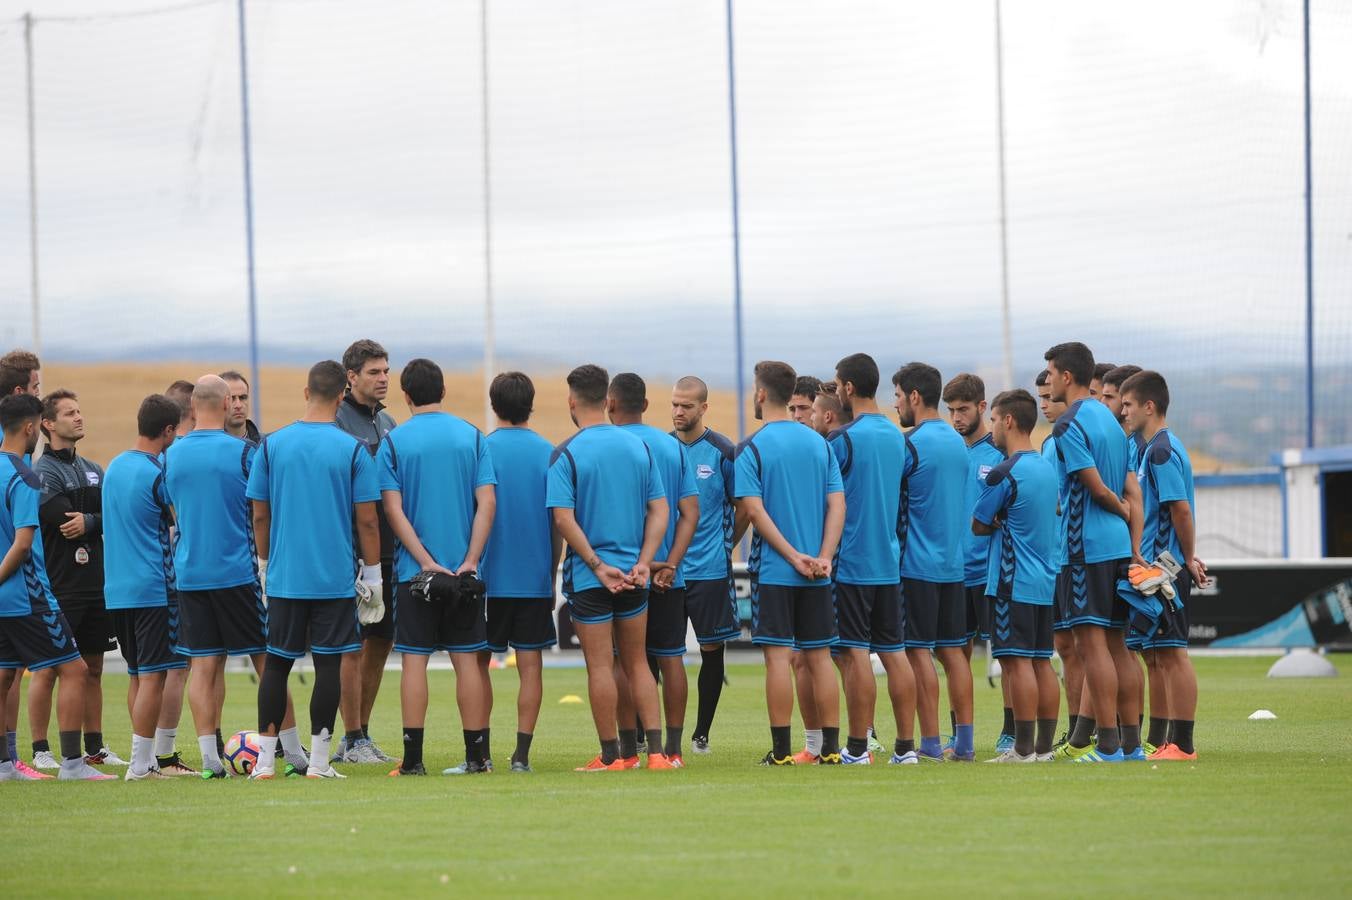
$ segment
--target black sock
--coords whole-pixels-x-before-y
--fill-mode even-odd
[[[1037,735],[1035,745],[1035,752],[1039,754],[1051,753],[1055,739],[1055,731],[1058,724],[1058,719],[1037,719]]]
[[[1120,735],[1118,727],[1098,727],[1097,749],[1100,753],[1105,755],[1113,753],[1121,749]]]
[[[649,755],[658,754],[663,753],[662,733],[660,729],[646,729],[645,734]]]
[[[1022,756],[1027,756],[1035,752],[1035,731],[1036,725],[1033,720],[1016,720],[1014,724],[1015,752]]]
[[[619,759],[621,754],[620,745],[618,740],[601,740],[601,760],[603,764],[609,765]]]
[[[287,682],[294,661],[288,658],[267,653],[259,683],[257,701],[260,734],[280,732],[286,708]],[[221,739],[218,732],[217,739],[219,745]]]
[[[895,740],[894,751],[895,755],[900,756],[904,755],[915,750],[915,743],[913,739],[903,740],[899,738]]]
[[[11,761],[9,751],[9,742],[6,740],[0,740],[0,764]]]
[[[224,758],[224,739],[221,731],[218,727],[215,732],[216,745],[218,758]]]
[[[1165,718],[1151,716],[1149,722],[1149,729],[1146,741],[1152,746],[1157,747],[1163,746],[1168,738],[1168,731],[1170,720]]]
[[[63,760],[73,760],[81,757],[81,731],[59,731],[59,743]]]
[[[103,736],[101,732],[87,732],[84,736],[84,743],[86,755],[93,756],[99,753],[103,747]]]
[[[951,730],[949,734],[956,735],[957,729],[956,713],[954,710],[950,710],[950,718]]]
[[[1077,748],[1088,747],[1092,741],[1096,728],[1096,723],[1093,718],[1085,716],[1079,716],[1068,740],[1071,745]]]
[[[410,771],[423,763],[423,745],[425,728],[409,728],[405,727],[403,731],[403,759],[400,767],[405,771]]]
[[[1015,724],[1014,711],[1012,707],[1004,707],[1004,720],[1001,733],[1002,736],[1015,736]]]
[[[465,747],[465,758],[466,762],[483,762],[482,749],[482,734],[480,730],[462,730],[462,734]]]
[[[697,683],[698,707],[696,724],[693,734],[694,738],[707,740],[718,703],[721,696],[725,671],[725,649],[721,645],[711,651],[701,651],[701,665]]]
[[[34,755],[41,752],[50,752],[50,744],[47,739],[33,741],[32,746]]]
[[[1121,737],[1121,744],[1124,754],[1130,754],[1140,747],[1140,727],[1124,725],[1119,730]]]
[[[1194,720],[1170,720],[1170,741],[1182,751],[1190,754],[1195,752],[1193,735],[1194,729]]]
[[[1073,713],[1069,715],[1069,723],[1068,734],[1075,732],[1076,724],[1079,718],[1078,714]]]
[[[829,728],[823,726],[822,733],[822,755],[825,756],[839,752],[839,727]]]
[[[683,726],[666,726],[666,736],[663,753],[668,756],[681,756],[681,750],[683,731]]]
[[[363,738],[369,739],[369,723],[363,723],[360,728],[361,732]]]
[[[349,748],[357,741],[362,739],[362,735],[360,729],[350,731],[346,731],[343,739],[346,743],[346,746]]]
[[[851,756],[860,757],[864,755],[867,751],[868,744],[866,736],[861,738],[851,736],[847,738],[847,751]]]
[[[529,764],[529,754],[531,743],[534,735],[530,733],[517,732],[517,743],[516,750],[510,760],[515,763]]]
[[[790,744],[790,726],[771,726],[772,742],[772,752],[775,758],[781,759],[791,755]]]
[[[620,757],[627,759],[637,756],[637,729],[620,729],[618,732],[619,737]]]
[[[334,734],[341,693],[341,656],[336,654],[313,654],[314,682],[310,703],[311,735]],[[360,726],[355,731],[360,738]]]
[[[481,746],[482,748],[481,757],[481,761],[491,761],[491,743],[490,738],[491,728],[480,729],[480,734],[482,738]]]

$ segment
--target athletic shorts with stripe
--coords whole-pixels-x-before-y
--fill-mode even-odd
[[[316,600],[269,597],[267,631],[267,653],[298,660],[308,652],[321,655],[332,655],[358,652],[361,648],[358,626],[355,596],[351,598]]]
[[[264,652],[267,646],[267,612],[256,584],[249,584],[234,587],[197,591],[182,591],[178,593],[179,632],[176,648],[178,653],[189,657],[230,656],[252,655]]]
[[[36,671],[61,665],[79,658],[80,653],[66,618],[60,611],[31,611],[25,615],[0,617],[0,669],[26,669]]]
[[[178,610],[171,594],[169,606],[113,610],[113,619],[117,632],[117,639],[131,677],[187,668],[188,659],[175,651],[180,623]]]
[[[905,614],[905,649],[924,649],[933,650],[937,647],[960,647],[968,642],[966,593],[964,582],[939,583],[903,578],[901,584]]]
[[[554,615],[555,599],[551,597],[546,598],[490,597],[487,601],[487,621],[486,638],[488,649],[495,653],[505,653],[509,647],[518,650],[540,650],[555,646],[558,642]]]
[[[905,617],[899,584],[883,585],[859,585],[836,583],[835,590],[839,635],[837,647],[868,650],[875,653],[898,652],[905,649]]]
[[[781,646],[804,650],[833,646],[837,639],[837,620],[832,588],[830,584],[794,586],[760,584],[753,580],[752,593],[752,643],[758,646]]]
[[[394,601],[394,649],[399,652],[420,655],[431,655],[439,650],[458,654],[488,650],[484,600],[481,594],[471,600],[424,600],[413,594],[409,582],[397,585]]]

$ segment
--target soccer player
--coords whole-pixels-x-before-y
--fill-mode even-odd
[[[677,511],[671,515],[654,563],[649,595],[646,647],[651,667],[655,663],[660,675],[660,688],[666,720],[666,735],[660,752],[675,766],[683,767],[681,748],[689,685],[684,666],[686,626],[686,581],[681,565],[692,540],[699,518],[699,502],[694,473],[687,459],[683,443],[670,435],[642,422],[648,407],[645,382],[635,373],[618,373],[608,387],[607,410],[610,421],[641,439],[656,464],[663,483],[668,509]],[[618,682],[617,707],[622,725],[627,725],[626,715],[629,710],[622,670],[615,670]]]
[[[830,660],[830,648],[838,639],[830,582],[834,558],[846,520],[844,490],[837,459],[823,439],[811,431],[793,427],[787,408],[795,390],[796,374],[785,362],[763,361],[755,366],[754,412],[766,424],[737,447],[735,492],[739,518],[755,529],[749,566],[752,575],[753,641],[764,653],[766,664],[766,694],[773,748],[763,758],[762,765],[793,765],[789,739],[793,697],[790,655],[797,648],[811,674],[823,734],[820,763],[839,764],[839,691]]]
[[[840,755],[843,764],[871,764],[868,736],[874,721],[877,689],[869,652],[876,653],[885,669],[898,733],[890,764],[917,764],[913,733],[916,708],[916,690],[913,672],[905,654],[905,624],[900,588],[901,550],[896,525],[899,516],[903,466],[907,451],[905,437],[880,411],[875,398],[880,378],[875,360],[859,352],[841,359],[836,366],[836,403],[844,410],[849,423],[831,433],[829,443],[840,469],[845,498],[845,518],[835,576],[835,590],[840,647],[848,662],[842,666],[849,726],[846,749]]]
[[[734,521],[733,498],[735,445],[726,437],[702,424],[708,409],[708,389],[706,383],[693,375],[679,380],[672,389],[672,434],[682,442],[698,488],[699,518],[691,544],[683,559],[686,613],[700,645],[701,665],[697,682],[698,701],[696,723],[692,735],[692,750],[698,754],[710,753],[709,735],[723,688],[725,672],[725,643],[740,636],[731,566]]]
[[[511,772],[531,773],[529,754],[542,702],[542,651],[556,645],[554,577],[562,547],[545,504],[546,479],[553,446],[529,427],[535,395],[534,383],[521,371],[497,374],[490,386],[490,403],[498,420],[496,429],[485,438],[498,482],[495,489],[496,510],[480,570],[487,588],[487,650],[478,654],[488,702],[485,722],[490,718],[493,696],[487,667],[492,654],[514,649],[520,686],[517,701],[516,748],[511,758]]]
[[[5,552],[0,558],[0,706],[0,720],[11,722],[8,708],[12,684],[23,668],[36,672],[55,667],[58,678],[57,716],[62,760],[58,778],[65,780],[112,780],[114,776],[104,774],[89,766],[80,747],[80,725],[84,709],[82,691],[87,676],[72,633],[51,590],[46,571],[39,525],[40,479],[24,461],[37,448],[43,404],[33,394],[9,395],[0,400],[0,523],[0,543]],[[6,741],[0,753],[0,780],[41,780],[51,778],[35,770],[15,765],[19,757],[11,754],[11,742]]]
[[[96,464],[78,455],[76,448],[85,432],[77,396],[69,390],[56,390],[44,397],[41,430],[47,441],[46,449],[32,468],[44,484],[39,514],[48,578],[74,636],[86,666],[87,679],[83,689],[85,708],[83,724],[86,755],[91,765],[127,765],[104,745],[102,731],[104,654],[118,647],[112,618],[104,606],[103,586],[104,570],[101,491],[104,471]],[[34,767],[48,769],[59,767],[47,739],[56,672],[49,668],[33,674],[28,691],[30,726],[33,738]]]
[[[996,536],[988,561],[987,595],[992,605],[992,655],[1002,663],[1002,681],[1008,686],[1014,714],[1014,742],[1001,752],[990,762],[1007,763],[1051,761],[1053,741],[1059,713],[1059,685],[1051,667],[1053,598],[1059,565],[1059,527],[1056,513],[1058,485],[1055,467],[1032,448],[1030,436],[1037,419],[1037,404],[1027,391],[1020,389],[1001,393],[993,400],[990,417],[994,443],[1008,457],[988,472],[973,512],[972,531]]]
[[[104,534],[106,557],[106,603],[116,619],[118,638],[130,677],[129,703],[132,722],[132,760],[126,775],[128,781],[166,777],[155,764],[155,737],[167,671],[186,668],[187,660],[174,651],[178,640],[178,610],[174,595],[174,565],[170,531],[174,519],[161,456],[173,444],[180,419],[179,407],[165,396],[152,394],[143,400],[137,414],[138,437],[134,446],[111,460],[105,481],[106,507]],[[214,752],[214,733],[206,739]]]
[[[668,515],[665,486],[656,462],[642,440],[626,430],[607,423],[605,408],[609,378],[604,368],[583,364],[568,375],[570,416],[580,430],[554,450],[549,467],[546,505],[552,512],[553,524],[568,548],[563,562],[562,583],[587,667],[589,701],[602,752],[578,771],[611,771],[641,767],[635,746],[621,748],[617,730],[617,691],[613,669],[616,656],[624,669],[634,710],[647,727],[649,769],[675,769],[658,748],[662,746],[661,731],[650,726],[659,720],[657,686],[646,661],[647,589],[655,557],[666,535]]]
[[[1101,396],[1104,376],[1114,368],[1116,368],[1115,364],[1109,363],[1097,363],[1094,367],[1093,374],[1089,386],[1089,392],[1091,397],[1098,398]]]
[[[305,389],[306,409],[302,419],[266,437],[255,455],[245,495],[253,502],[253,524],[259,558],[267,560],[265,590],[268,598],[267,655],[258,690],[260,756],[251,779],[273,779],[279,731],[283,725],[287,706],[287,680],[294,661],[310,652],[316,672],[310,706],[312,740],[306,778],[342,778],[330,763],[329,749],[341,691],[340,658],[361,652],[353,572],[357,568],[365,612],[377,611],[384,604],[379,564],[364,562],[380,557],[379,530],[375,508],[380,496],[374,463],[366,447],[334,425],[347,378],[341,364],[325,360],[310,368]],[[360,559],[354,551],[354,529],[360,544]]]
[[[1175,581],[1178,611],[1161,629],[1147,639],[1144,646],[1155,658],[1165,687],[1168,715],[1167,733],[1151,735],[1162,742],[1151,758],[1159,760],[1196,760],[1193,732],[1197,695],[1196,676],[1187,652],[1188,633],[1187,604],[1193,584],[1205,588],[1209,583],[1206,565],[1195,556],[1194,486],[1190,460],[1184,445],[1169,431],[1166,417],[1169,404],[1169,390],[1164,378],[1155,371],[1143,371],[1129,377],[1121,386],[1122,409],[1127,427],[1142,434],[1147,443],[1139,461],[1138,475],[1142,491],[1145,529],[1142,537],[1141,556],[1151,563],[1165,550],[1185,566]],[[1151,731],[1156,729],[1153,701]]]
[[[906,630],[906,651],[917,681],[917,703],[921,732],[920,758],[942,760],[938,713],[938,679],[933,660],[936,655],[946,674],[948,695],[955,722],[953,760],[975,761],[971,665],[964,650],[968,642],[964,552],[965,532],[969,529],[966,491],[970,459],[964,439],[938,414],[942,382],[938,369],[915,361],[902,367],[893,376],[895,404],[901,426],[909,429],[903,469],[902,515],[899,521],[902,546],[901,574]]]
[[[219,374],[227,384],[229,405],[224,429],[226,433],[256,444],[261,441],[262,436],[258,427],[248,416],[250,405],[250,386],[244,375],[234,370],[228,370]]]
[[[1116,762],[1128,758],[1145,758],[1141,749],[1138,705],[1140,669],[1123,642],[1128,610],[1117,592],[1117,582],[1134,556],[1131,520],[1139,535],[1139,507],[1134,511],[1126,496],[1134,487],[1135,475],[1128,472],[1128,445],[1124,433],[1106,406],[1090,397],[1089,384],[1095,368],[1091,350],[1080,342],[1068,342],[1051,347],[1045,355],[1052,398],[1069,405],[1054,427],[1068,564],[1063,571],[1063,587],[1069,592],[1068,617],[1087,682],[1075,729],[1059,752],[1067,759],[1088,762]],[[1100,723],[1097,748],[1090,745],[1095,723]]]
[[[987,405],[984,382],[975,374],[960,373],[945,385],[942,398],[949,411],[951,424],[968,445],[969,470],[966,482],[966,507],[969,512],[974,508],[990,470],[1004,461],[1004,456],[994,443],[986,422]],[[990,641],[991,609],[985,595],[990,537],[968,529],[964,536],[965,583],[968,641],[963,650],[970,661],[975,639]],[[997,752],[1005,752],[1014,742],[1014,717],[1007,680],[1001,679],[1004,711],[1004,720],[996,746]]]
[[[1133,451],[1139,451],[1143,446],[1136,436],[1140,433],[1131,431],[1126,425],[1122,411],[1121,386],[1128,378],[1143,370],[1138,366],[1128,364],[1115,367],[1107,371],[1102,377],[1099,398],[1109,409],[1132,441]]]
[[[216,375],[204,375],[193,388],[194,429],[165,450],[165,479],[176,517],[178,533],[173,552],[179,624],[177,648],[192,664],[189,698],[203,762],[202,776],[207,779],[228,777],[217,745],[225,694],[224,668],[228,656],[248,656],[261,677],[266,651],[266,614],[256,562],[256,542],[246,489],[258,446],[224,431],[230,404],[228,383]],[[290,701],[278,736],[287,764],[303,775],[308,765],[295,724],[294,711]]]
[[[394,639],[393,607],[394,589],[393,575],[394,537],[387,519],[383,503],[376,503],[380,542],[380,566],[386,614],[378,621],[360,626],[362,649],[359,655],[345,658],[342,671],[343,693],[341,706],[345,732],[334,754],[334,761],[365,763],[386,763],[394,761],[369,736],[369,721]],[[339,428],[351,435],[364,445],[373,459],[377,456],[380,443],[397,424],[382,404],[388,393],[390,371],[387,350],[374,340],[362,339],[349,346],[343,354],[342,364],[346,371],[347,387],[336,420]]]
[[[183,437],[192,431],[195,424],[194,413],[191,401],[194,386],[192,382],[180,379],[173,382],[163,394],[180,408],[181,417],[180,422],[176,430],[176,437]]]
[[[809,423],[813,429],[824,437],[828,437],[837,430],[852,422],[852,415],[838,395],[839,390],[838,382],[824,382],[814,401]]]
[[[1069,725],[1056,742],[1057,749],[1064,745],[1075,728],[1082,702],[1084,677],[1069,620],[1070,591],[1064,577],[1067,564],[1066,539],[1063,514],[1064,500],[1058,492],[1058,572],[1053,610],[1053,641],[1056,654],[1062,661],[1062,678],[1066,695]],[[1065,402],[1051,400],[1048,370],[1042,369],[1036,378],[1035,384],[1041,413],[1046,421],[1053,426],[1066,410]],[[1041,442],[1040,455],[1055,467],[1059,467],[1054,434],[1050,434]]]
[[[801,376],[796,378],[792,393],[787,406],[789,418],[797,423],[813,427],[811,419],[813,406],[816,397],[821,391],[821,381],[813,376]]]
[[[457,580],[448,595],[417,594],[411,584],[421,571],[475,578],[492,527],[496,506],[494,465],[485,438],[475,426],[442,410],[445,391],[443,371],[429,359],[415,358],[404,367],[399,383],[413,418],[382,441],[377,459],[382,499],[395,539],[395,646],[402,655],[401,696],[404,743],[404,758],[391,775],[424,775],[423,742],[428,696],[426,661],[438,650],[447,651],[455,668],[457,704],[461,715],[466,761],[443,772],[455,775],[490,772],[487,670],[479,665],[479,653],[487,651],[484,594]]]

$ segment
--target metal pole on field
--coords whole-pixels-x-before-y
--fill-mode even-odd
[[[1304,153],[1305,272],[1306,288],[1305,306],[1306,446],[1313,447],[1315,443],[1314,291],[1313,275],[1312,152],[1310,39],[1310,0],[1304,0],[1303,9]]]
[[[1004,387],[1011,390],[1014,386],[1012,334],[1008,270],[1005,135],[1003,73],[1002,0],[995,0],[996,77],[997,97],[999,216],[1000,232],[1002,320],[1003,360]]]
[[[492,220],[489,67],[488,15],[488,0],[480,0],[481,47],[481,107],[484,252],[484,352],[483,365],[484,373],[485,431],[490,429],[494,420],[489,394],[489,390],[496,368],[492,244]]]
[[[262,428],[262,410],[259,359],[255,265],[250,111],[247,43],[246,0],[237,0],[239,41],[239,60],[241,95],[242,148],[244,184],[246,255],[248,300],[249,344],[252,409],[254,420]]]
[[[735,373],[738,437],[739,442],[746,437],[745,392],[744,375],[745,371],[740,246],[740,224],[738,158],[733,0],[725,0],[727,46],[728,100],[730,131],[731,202],[733,249],[734,305]]]
[[[35,119],[35,89],[34,85],[32,36],[34,21],[31,13],[24,13],[25,70],[26,74],[26,109],[29,201],[30,276],[32,352],[41,355],[38,224]]]

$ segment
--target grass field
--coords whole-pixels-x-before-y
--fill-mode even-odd
[[[544,708],[532,755],[536,775],[510,775],[505,766],[514,744],[514,671],[495,671],[494,752],[500,771],[470,778],[387,779],[383,767],[347,766],[343,783],[308,780],[0,785],[12,852],[0,875],[4,896],[408,895],[709,896],[942,893],[953,895],[1347,895],[1352,873],[1347,847],[1352,821],[1352,683],[1348,679],[1276,680],[1264,678],[1269,658],[1200,659],[1199,763],[1186,764],[988,766],[949,764],[909,767],[761,769],[753,764],[768,746],[759,666],[732,665],[709,756],[688,756],[686,771],[577,774],[570,770],[596,753],[587,705],[559,705],[560,696],[586,693],[582,669],[547,669]],[[427,751],[429,769],[457,761],[461,750],[450,672],[435,672]],[[397,673],[390,673],[371,732],[392,752],[398,743]],[[254,722],[254,687],[241,675],[231,677],[226,727],[249,728]],[[978,681],[977,747],[989,749],[999,727],[998,695]],[[126,683],[115,675],[107,682],[109,743],[126,756],[129,740],[125,717],[115,703]],[[1246,716],[1260,706],[1277,712],[1277,721],[1251,722]],[[179,746],[196,755],[186,712]]]

